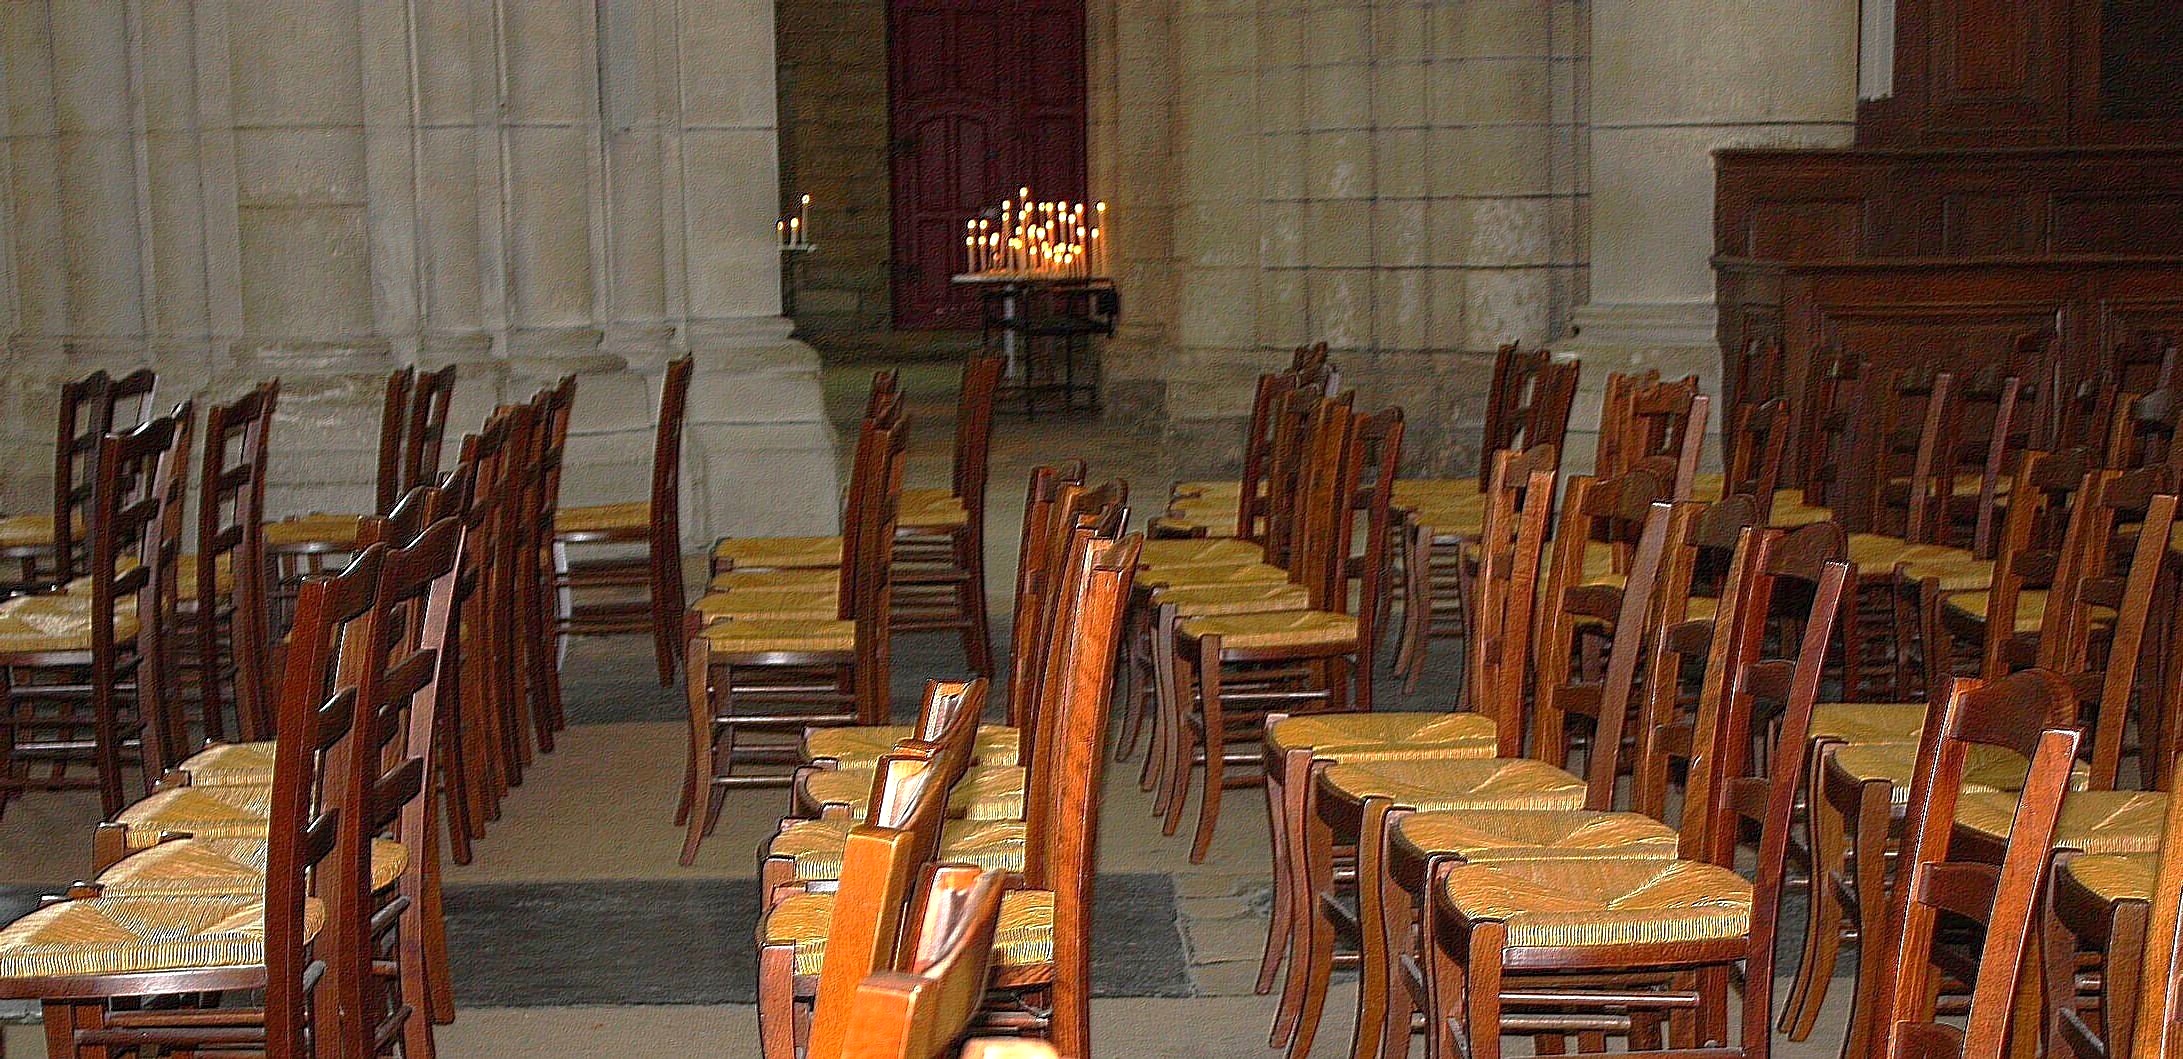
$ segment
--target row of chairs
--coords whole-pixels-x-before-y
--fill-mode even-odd
[[[1976,783],[1993,784],[1993,759],[2042,762],[1993,795],[2001,836],[1967,854],[1943,840],[1904,844],[1895,874],[1954,876],[1946,856],[2004,863],[2005,887],[1951,892],[1940,904],[2014,926],[1988,931],[1979,1010],[2015,987],[2007,945],[2028,934],[2048,841],[2037,837],[2035,796],[2059,800],[2086,686],[2109,692],[2101,719],[2125,714],[2133,688],[2156,704],[2167,686],[2094,673],[2063,649],[2019,660],[2047,666],[2037,677],[1997,673],[1942,685],[1934,704],[1814,705],[1833,627],[1848,608],[1858,542],[1793,490],[1775,495],[1786,410],[1778,403],[1734,410],[1728,474],[1709,483],[1658,433],[1628,429],[1636,416],[1615,406],[1619,380],[1610,383],[1597,475],[1572,479],[1554,520],[1555,451],[1504,451],[1477,502],[1419,500],[1417,492],[1464,495],[1465,483],[1408,490],[1410,515],[1451,525],[1467,636],[1466,701],[1480,714],[1270,717],[1266,729],[1266,784],[1275,822],[1276,911],[1260,985],[1269,989],[1285,956],[1290,969],[1274,1043],[1308,1051],[1339,929],[1362,933],[1364,970],[1357,1054],[1406,1046],[1410,1008],[1423,1008],[1435,1049],[1464,1034],[1471,1054],[1497,1054],[1503,1028],[1596,1044],[1608,1031],[1651,1042],[1692,1039],[1683,1010],[1701,1011],[1699,1038],[1724,1041],[1726,976],[1707,973],[1650,997],[1609,990],[1606,998],[1529,978],[1531,971],[1601,958],[1574,926],[1544,955],[1506,933],[1549,912],[1686,944],[1650,956],[1690,964],[1707,906],[1744,904],[1747,931],[1770,930],[1790,859],[1814,855],[1790,843],[1798,800],[1811,802],[1805,833],[1824,818],[1819,792],[1843,718],[1868,711],[1898,722],[1885,751],[1902,778],[1875,788],[1914,834],[1947,834],[1966,762]],[[1872,887],[1861,936],[1910,940],[1892,951],[1868,945],[1852,1054],[1876,1054],[1882,1034],[1922,1036],[1927,1007],[1931,907],[1880,898]],[[2150,560],[2137,582],[2085,555],[2078,610],[2143,611],[2162,563]],[[2123,524],[2145,538],[2139,556],[2166,555],[2168,533],[2147,482],[2124,483],[2122,512],[2071,537],[2088,542]],[[1757,886],[1698,869],[1732,867],[1738,829],[1720,822],[1737,811],[1761,822]],[[1759,962],[1746,962],[1745,1049],[1764,1051],[1770,1011]],[[2049,995],[2074,995],[2075,946],[2049,939]],[[1807,955],[1788,1021],[1817,1012],[1808,984],[1830,973]],[[1681,855],[1671,869],[1570,867],[1568,860],[1658,857]],[[1669,775],[1687,775],[1682,828],[1663,826]],[[2096,775],[2120,741],[2119,721],[2085,742]],[[1726,962],[1771,956],[1771,939],[1744,933]],[[1524,984],[1497,997],[1476,979],[1499,966]],[[1709,659],[1697,695],[1678,686],[1684,660]],[[1755,579],[1782,597],[1752,614],[1743,599]],[[1501,926],[1498,961],[1477,946],[1487,923]],[[1586,750],[1586,778],[1560,771],[1575,746]],[[1231,496],[1278,495],[1280,485],[1245,482]],[[1877,879],[1884,862],[1875,849],[1854,859]],[[2073,999],[2055,1013],[2088,1037]],[[1623,771],[1632,810],[1611,811]],[[1742,657],[1718,655],[1725,637],[1740,638]],[[1544,866],[1471,868],[1512,858]],[[1938,776],[1927,762],[1952,762],[1956,776]],[[1611,459],[1608,436],[1635,455]],[[2134,865],[2150,891],[2151,862]],[[1777,661],[1758,661],[1771,636]],[[1809,936],[1834,937],[1831,918]],[[1588,998],[1604,1010],[1575,1014]],[[1178,486],[1179,501],[1204,488]]]
[[[280,682],[265,689],[280,736],[272,743],[211,743],[163,771],[158,788],[100,827],[96,877],[0,930],[0,996],[43,1002],[48,1055],[85,1057],[158,1048],[194,1054],[251,1050],[286,1056],[432,1055],[432,1024],[452,1019],[431,803],[443,694],[452,687],[467,555],[461,490],[426,487],[360,527],[356,557],[341,574],[309,577],[298,588],[294,623],[280,649]],[[185,406],[100,444],[102,466],[143,494],[137,508],[151,526],[129,584],[142,604],[136,677],[150,733],[159,730],[160,696],[176,687],[178,660],[161,624],[178,599],[182,512],[192,409]]]
[[[792,810],[760,852],[759,1007],[762,1049],[768,1057],[855,1055],[866,1023],[856,1000],[878,972],[915,952],[921,886],[990,887],[1000,892],[975,957],[992,968],[968,974],[946,1031],[924,1030],[913,1055],[942,1055],[972,1024],[987,1031],[1047,1037],[1060,1055],[1090,1055],[1090,918],[1103,751],[1116,646],[1141,541],[1120,535],[1127,508],[1120,483],[1086,487],[1080,465],[1036,468],[1028,490],[1005,725],[982,724],[988,681],[930,682],[914,725],[831,725],[806,727],[796,748]],[[720,626],[765,619],[735,614],[700,628],[687,647],[694,660],[714,650]],[[874,407],[884,436],[890,401],[881,389]],[[886,545],[864,537],[866,563]]]

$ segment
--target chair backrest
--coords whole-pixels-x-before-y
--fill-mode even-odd
[[[358,871],[353,859],[336,857],[345,823],[344,791],[365,765],[350,736],[358,730],[360,667],[337,665],[337,659],[352,652],[362,655],[363,626],[376,601],[384,546],[363,549],[341,574],[308,577],[297,590],[296,611],[275,703],[276,725],[282,736],[275,744],[266,885],[264,961],[269,975],[264,1008],[269,1053],[278,1055],[354,1054],[333,1049],[314,1054],[307,1043],[314,1029],[322,1043],[335,1036],[340,1018],[331,967],[342,961],[329,936],[316,946],[304,920],[306,898],[327,900],[330,915],[357,884],[340,873]]]
[[[1985,634],[1981,655],[1981,676],[1994,680],[2007,671],[2015,635],[2015,618],[2023,590],[2049,586],[2062,571],[2066,550],[2075,542],[2056,524],[2073,524],[2078,499],[2092,471],[2090,456],[2080,449],[2061,453],[2025,453],[2011,482],[2011,498],[2001,533],[1995,543],[1995,569],[1987,600]]]
[[[1727,440],[1722,493],[1723,497],[1741,494],[1751,496],[1759,503],[1761,522],[1770,519],[1774,497],[1780,486],[1782,469],[1791,427],[1791,416],[1785,398],[1775,397],[1758,404],[1738,405],[1731,415]]]
[[[2183,891],[2183,797],[2167,800],[2152,894],[2157,898],[2149,903],[2145,950],[2143,954],[2132,1054],[2140,1059],[2183,1059],[2183,928],[2183,901],[2172,899]],[[2183,770],[2183,760],[2172,759],[2166,764],[2170,775]]]
[[[997,392],[1005,363],[1004,358],[980,355],[971,357],[965,364],[958,400],[951,466],[952,489],[970,518],[969,525],[981,528],[989,479],[991,433]]]
[[[2093,723],[2090,786],[2099,789],[2114,789],[2119,775],[2126,723],[2132,702],[2140,701],[2139,723],[2146,747],[2158,747],[2171,719],[2161,716],[2165,690],[2147,685],[2140,700],[2138,674],[2154,602],[2173,581],[2170,536],[2177,514],[2176,474],[2163,466],[2122,473],[2095,471],[2080,506],[2078,545],[2049,594],[2041,625],[2036,666],[2065,676]],[[2123,559],[2115,555],[2118,530],[2133,522],[2138,528]],[[2095,629],[2107,615],[2106,648],[2094,655]]]
[[[1902,369],[1892,373],[1887,384],[1876,393],[1869,439],[1862,443],[1869,454],[1869,466],[1857,477],[1871,486],[1865,517],[1876,531],[1897,533],[1913,541],[1929,542],[1935,539],[1935,525],[1929,509],[1952,433],[1950,426],[1957,380],[1952,373],[1927,369]]]
[[[1689,500],[1701,457],[1711,398],[1700,392],[1695,375],[1675,382],[1648,381],[1635,387],[1628,395],[1624,439],[1616,466],[1603,474],[1617,474],[1636,469],[1649,469],[1670,485],[1671,495],[1677,500]],[[1603,433],[1609,423],[1602,421]]]
[[[1029,717],[1041,670],[1035,659],[1044,642],[1045,599],[1052,590],[1052,570],[1056,569],[1055,547],[1062,538],[1055,530],[1063,491],[1082,489],[1082,464],[1034,467],[1028,485],[1016,583],[1007,704],[1010,723],[1021,729],[1025,718]]]
[[[680,473],[689,390],[694,369],[693,357],[684,356],[668,363],[662,387],[652,466],[649,512],[648,561],[653,572],[653,591],[663,596],[654,604],[666,614],[681,615],[688,606],[681,563]],[[666,638],[671,650],[679,654],[685,643],[679,635]]]
[[[1265,508],[1267,523],[1263,544],[1268,562],[1287,566],[1295,536],[1299,531],[1302,473],[1307,462],[1319,406],[1331,399],[1316,388],[1301,386],[1283,397],[1278,406],[1268,462]]]
[[[1237,537],[1254,542],[1263,542],[1267,529],[1269,475],[1280,410],[1287,397],[1301,386],[1301,375],[1293,370],[1259,376],[1251,411],[1239,482]]]
[[[1542,700],[1534,711],[1533,745],[1541,749],[1544,761],[1559,762],[1565,743],[1560,723],[1570,704],[1561,701],[1576,684],[1571,662],[1579,628],[1586,620],[1613,621],[1620,612],[1616,589],[1588,592],[1590,559],[1595,549],[1611,562],[1612,571],[1629,572],[1634,551],[1654,503],[1668,499],[1664,483],[1651,472],[1639,470],[1606,479],[1577,475],[1568,480],[1543,584],[1538,595],[1532,660]],[[1577,691],[1579,713],[1593,714],[1591,691]]]
[[[1466,625],[1466,676],[1473,708],[1496,719],[1500,757],[1520,755],[1524,736],[1523,684],[1530,652],[1538,577],[1552,505],[1558,456],[1552,447],[1542,446],[1522,453],[1502,452],[1489,481],[1471,606]]]
[[[417,375],[415,367],[406,366],[389,373],[384,389],[377,458],[377,473],[373,511],[380,514],[391,508],[401,495],[405,474],[406,437],[413,407],[412,396],[416,386]]]
[[[1519,341],[1503,344],[1497,351],[1488,396],[1481,442],[1479,477],[1481,481],[1490,476],[1492,454],[1500,450],[1521,448],[1525,425],[1525,414],[1532,406],[1530,400],[1542,369],[1551,362],[1551,354],[1545,350],[1523,350]]]
[[[343,963],[334,965],[335,990],[345,1012],[358,1014],[341,1027],[359,1056],[372,1053],[366,1042],[398,1035],[402,1019],[425,1016],[412,1008],[420,998],[396,999],[390,1009],[372,982],[373,959],[378,950],[370,869],[372,840],[383,836],[405,841],[413,851],[429,850],[428,794],[434,773],[434,735],[447,661],[444,650],[452,614],[463,531],[459,521],[448,517],[426,527],[414,539],[386,548],[380,561],[377,600],[364,624],[357,688],[354,751],[360,758],[348,777],[339,855],[345,861],[336,877],[349,885],[330,906],[326,931]],[[415,901],[419,877],[412,875],[402,893]],[[421,853],[413,852],[409,872],[426,871]]]
[[[138,716],[145,776],[156,777],[186,756],[187,727],[180,715],[181,690],[174,621],[177,614],[187,472],[193,422],[193,408],[187,403],[126,433],[110,434],[101,439],[92,507],[88,615],[94,688],[116,688],[125,678],[117,619],[123,609],[133,609]]]
[[[888,423],[878,434],[880,476],[860,520],[854,563],[845,552],[842,603],[850,609],[840,617],[857,622],[855,641],[859,724],[883,724],[888,720],[892,598],[891,565],[906,458],[908,424],[897,403]]]
[[[2124,395],[2115,401],[2115,409],[2107,428],[2106,446],[2109,466],[2124,469],[2157,464],[2183,467],[2183,446],[2177,443],[2178,420],[2183,418],[2183,403],[2174,387],[2168,387],[2139,395]]]
[[[1671,773],[1676,762],[1689,763],[1697,752],[1697,733],[1709,711],[1719,710],[1727,700],[1727,655],[1715,651],[1731,628],[1720,619],[1735,612],[1731,597],[1741,589],[1748,531],[1760,526],[1755,499],[1737,494],[1711,504],[1677,503],[1655,592],[1657,615],[1644,645],[1645,657],[1632,794],[1632,807],[1658,819],[1666,819]],[[1699,662],[1700,682],[1693,710],[1683,710],[1686,661]]]
[[[1806,384],[1809,392],[1799,406],[1804,418],[1796,430],[1797,478],[1806,503],[1832,507],[1841,504],[1850,453],[1850,436],[1861,411],[1857,399],[1864,367],[1862,359],[1840,348],[1828,351]]]
[[[438,478],[444,442],[457,376],[457,366],[449,365],[435,371],[414,373],[402,438],[402,469],[399,489],[404,492],[419,486],[433,484]]]
[[[275,728],[268,694],[271,687],[267,649],[270,634],[263,540],[264,497],[269,439],[280,387],[275,379],[224,405],[208,409],[198,509],[196,565],[196,608],[201,700],[205,738],[215,741],[225,739],[223,682],[220,678],[220,644],[227,643],[234,670],[232,685],[238,738],[244,742],[271,739]],[[220,591],[222,570],[227,571],[232,590]]]
[[[1939,457],[1931,490],[1912,500],[1926,507],[1917,520],[1934,527],[1925,538],[1955,542],[1952,499],[1964,492],[1964,478],[1977,483],[1969,545],[1977,558],[1991,558],[2000,516],[1999,490],[2012,455],[2028,449],[2031,435],[2025,428],[2026,396],[2039,396],[2018,377],[1991,367],[1968,378],[1954,392],[1944,429],[1947,442]]]
[[[1990,683],[1955,677],[1921,738],[1896,867],[1898,883],[1890,889],[1889,938],[1893,955],[1892,972],[1881,981],[1874,1039],[1883,1041],[1882,1054],[1891,1057],[2000,1057],[2012,1024],[2011,1010],[2029,943],[2037,901],[2050,861],[2050,845],[2080,736],[2065,724],[2075,701],[2062,677],[2037,668]],[[2031,763],[2014,811],[2006,853],[2000,866],[1949,861],[1948,850],[1967,757],[1975,746],[1999,747],[2024,755]],[[1941,913],[1967,917],[1985,928],[1967,1021],[1961,1029],[1934,1021],[1933,999],[1940,983],[1931,958]]]
[[[1363,553],[1351,557],[1347,540],[1341,545],[1346,576],[1358,581],[1358,605],[1356,611],[1360,627],[1361,671],[1369,671],[1377,648],[1381,603],[1391,589],[1393,506],[1392,499],[1402,456],[1406,428],[1402,408],[1390,407],[1357,420],[1356,486],[1351,508],[1363,516],[1361,530],[1363,534]],[[1346,602],[1346,585],[1340,590]]]
[[[876,797],[869,818],[851,830],[843,846],[843,863],[834,904],[835,913],[821,965],[807,1059],[824,1059],[839,1055],[853,1020],[853,996],[858,985],[871,973],[891,967],[903,932],[904,916],[919,869],[929,863],[940,836],[948,795],[940,761],[929,756],[887,754],[880,759],[875,775]]]
[[[1348,610],[1347,564],[1353,531],[1351,520],[1357,490],[1358,420],[1349,402],[1326,400],[1317,406],[1295,496],[1297,529],[1286,561],[1290,580],[1306,588],[1313,608],[1344,613]]]
[[[1048,688],[1050,706],[1038,718],[1041,731],[1026,787],[1026,884],[1053,892],[1053,959],[1057,980],[1082,984],[1081,996],[1089,993],[1092,906],[1105,745],[1121,631],[1142,547],[1142,537],[1134,534],[1115,540],[1099,540],[1086,549],[1083,563],[1070,563],[1071,634],[1054,645],[1057,660]],[[1067,1055],[1087,1055],[1090,1051],[1086,1011],[1073,1007],[1053,1013],[1051,1039]]]
[[[852,1026],[840,1054],[846,1059],[939,1059],[954,1052],[981,1006],[988,980],[992,945],[1000,915],[1004,886],[1003,873],[950,864],[931,871],[913,910],[914,930],[898,969],[876,972],[859,984],[850,1002]]]
[[[988,683],[984,677],[967,682],[928,680],[926,685],[912,739],[896,743],[892,749],[895,754],[923,754],[942,763],[939,781],[943,788],[951,787],[969,770],[981,717],[987,700]],[[884,792],[876,776],[870,805],[882,804]]]
[[[58,584],[86,574],[90,568],[90,556],[82,535],[88,531],[99,463],[101,439],[113,429],[110,393],[114,380],[101,369],[81,379],[62,383],[60,391],[53,483],[54,540],[49,579]]]
[[[1695,515],[1694,506],[1660,501],[1649,504],[1626,583],[1621,587],[1599,586],[1564,594],[1556,613],[1598,614],[1611,609],[1613,637],[1602,680],[1581,680],[1565,666],[1557,684],[1542,669],[1537,686],[1534,727],[1540,730],[1533,745],[1559,743],[1560,719],[1573,712],[1592,716],[1596,722],[1586,768],[1587,790],[1585,809],[1613,809],[1626,731],[1633,727],[1631,715],[1640,664],[1662,616],[1655,591],[1666,568],[1665,558],[1672,524]]]

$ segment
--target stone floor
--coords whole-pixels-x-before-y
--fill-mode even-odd
[[[576,644],[565,672],[572,725],[557,753],[540,760],[468,865],[449,868],[451,926],[470,972],[458,978],[465,1004],[457,1022],[439,1032],[442,1054],[454,1058],[700,1055],[756,1056],[755,1016],[749,997],[748,887],[758,844],[786,803],[780,790],[735,791],[721,824],[690,869],[675,864],[682,832],[671,823],[684,737],[677,692],[655,686],[647,649],[637,641],[604,639]],[[1098,865],[1107,890],[1133,906],[1101,917],[1103,946],[1119,953],[1095,970],[1094,1030],[1100,1055],[1124,1059],[1263,1055],[1273,999],[1250,994],[1267,915],[1267,836],[1264,805],[1246,792],[1231,793],[1211,855],[1202,866],[1187,863],[1186,836],[1162,837],[1130,765],[1108,770]],[[1096,476],[1125,475],[1142,501],[1160,497],[1171,474],[1155,442],[1086,420],[1043,416],[1033,425],[1004,415],[994,433],[991,582],[995,613],[1006,617],[1023,480],[1032,464],[1065,456],[1084,457]],[[12,804],[0,824],[0,911],[21,910],[36,895],[83,873],[97,811],[89,797],[41,794]],[[908,365],[904,377],[915,421],[911,484],[945,483],[954,367],[930,362]],[[951,637],[920,636],[897,645],[896,706],[908,711],[924,678],[959,675],[963,657]],[[839,421],[855,416],[872,366],[854,364],[828,369],[828,405]],[[1338,981],[1315,1056],[1346,1055],[1351,987]],[[1448,666],[1438,662],[1417,695],[1382,697],[1392,708],[1444,709],[1453,690]],[[35,1026],[8,1026],[5,1056],[43,1055]],[[1840,1046],[1829,1039],[1793,1046],[1782,1040],[1777,1055],[1832,1056]],[[1836,983],[1825,1025],[1840,1025],[1845,981]]]

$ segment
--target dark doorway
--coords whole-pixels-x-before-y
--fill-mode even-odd
[[[899,329],[968,328],[978,324],[976,295],[949,282],[964,267],[963,228],[965,219],[1014,195],[1018,185],[1029,185],[1040,200],[1085,198],[1085,53],[1083,0],[890,0],[890,139],[894,324]]]

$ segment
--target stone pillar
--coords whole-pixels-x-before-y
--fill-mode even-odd
[[[1855,111],[1858,4],[1850,0],[1592,0],[1590,297],[1574,318],[1575,337],[1561,347],[1588,362],[1571,451],[1585,467],[1591,455],[1599,394],[1609,371],[1655,368],[1671,378],[1695,373],[1717,394],[1720,358],[1715,339],[1714,282],[1709,263],[1712,251],[1713,149],[1732,146],[1840,146],[1852,142]]]

